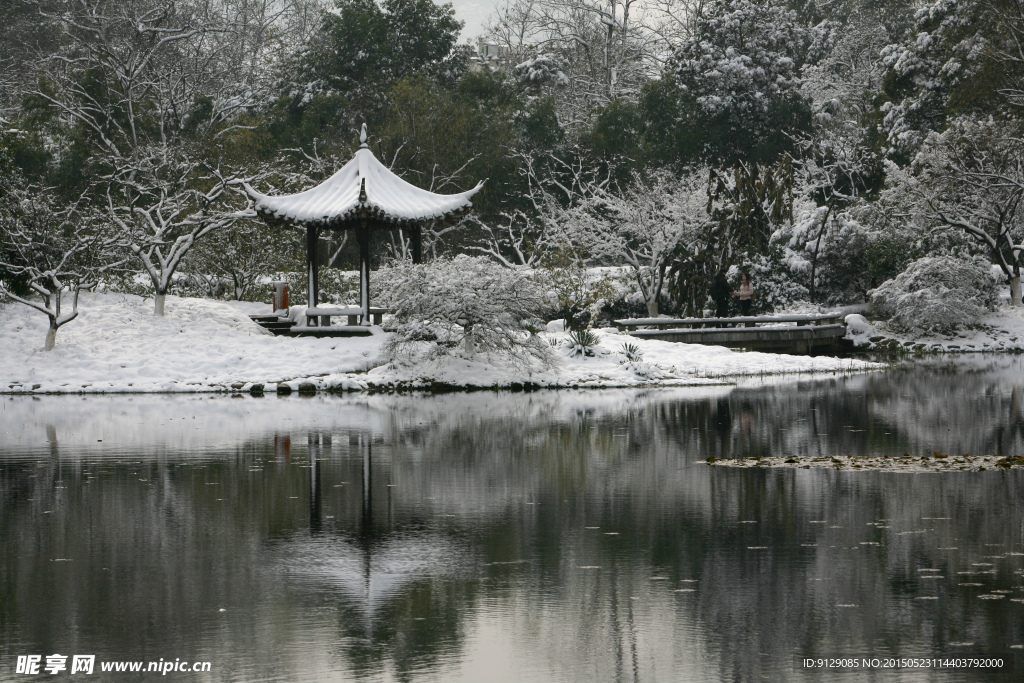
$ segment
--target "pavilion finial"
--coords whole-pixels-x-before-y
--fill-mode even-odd
[[[365,123],[363,123],[361,128],[360,137],[361,148],[368,148],[367,139],[367,128]]]

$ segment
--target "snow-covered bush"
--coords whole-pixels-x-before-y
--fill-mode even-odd
[[[742,272],[746,272],[754,289],[754,295],[751,313],[755,315],[769,314],[779,308],[785,308],[796,302],[808,300],[808,290],[794,276],[783,260],[781,251],[773,248],[768,255],[742,255],[738,264],[730,268],[728,275],[733,291],[738,291]],[[711,313],[713,305],[709,298],[707,313]]]
[[[567,248],[559,248],[551,251],[545,259],[543,268],[535,273],[541,284],[547,291],[556,315],[564,319],[566,328],[583,329],[590,327],[605,302],[616,298],[617,294],[616,287],[607,274],[597,269],[587,269],[581,259],[575,258]]]
[[[921,258],[911,263],[903,273],[870,292],[872,308],[877,315],[889,318],[889,325],[899,330],[950,331],[962,326],[975,323],[988,310],[994,310],[997,300],[997,284],[988,265],[979,260],[970,260],[947,256]]]
[[[394,316],[387,327],[393,334],[382,351],[392,358],[421,352],[430,355],[447,355],[461,346],[470,357],[480,350],[486,354],[501,354],[517,361],[536,359],[547,362],[550,348],[535,334],[545,326],[538,314],[547,306],[544,290],[528,272],[509,269],[485,258],[460,255],[453,258],[442,258],[427,264],[394,262],[377,271],[372,280],[380,303],[394,310]]]
[[[596,350],[600,343],[600,339],[591,329],[585,328],[581,328],[571,329],[567,335],[566,344],[568,348],[568,355],[572,357],[592,357],[596,355]]]

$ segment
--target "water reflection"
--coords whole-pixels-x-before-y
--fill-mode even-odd
[[[805,675],[793,665],[802,654],[1014,654],[1024,641],[1024,479],[1019,471],[914,475],[810,470],[764,471],[707,468],[704,458],[786,453],[1021,452],[1021,363],[1002,358],[876,374],[745,386],[678,390],[264,399],[154,396],[10,398],[0,403],[0,679],[11,677],[18,653],[96,653],[100,659],[207,658],[215,664],[210,680],[791,680]],[[1009,671],[942,675],[943,680],[1019,680],[1021,671]]]

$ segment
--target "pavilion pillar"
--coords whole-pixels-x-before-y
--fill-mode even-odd
[[[413,264],[418,264],[422,263],[422,227],[418,224],[414,224],[410,229],[410,239],[411,255]]]
[[[370,275],[370,230],[364,217],[357,229],[360,259],[360,298],[361,320],[363,326],[370,326],[372,322],[370,311],[369,279]]]
[[[307,305],[315,308],[318,304],[318,272],[317,259],[319,228],[315,226],[307,226],[307,290],[308,294]]]

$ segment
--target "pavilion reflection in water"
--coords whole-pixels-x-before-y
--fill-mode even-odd
[[[349,449],[357,451],[360,461],[360,480],[358,484],[361,508],[357,526],[351,533],[333,531],[333,525],[323,523],[324,487],[322,463],[331,457],[333,438],[331,432],[317,431],[306,434],[309,459],[309,535],[295,535],[280,548],[288,574],[305,582],[340,592],[350,608],[361,616],[363,630],[369,638],[376,629],[378,614],[394,603],[399,602],[421,582],[456,572],[461,563],[459,559],[464,553],[460,544],[438,532],[419,528],[398,528],[393,519],[393,485],[374,480],[373,435],[369,432],[349,434]],[[346,491],[353,491],[355,482],[346,482]]]

